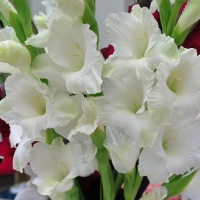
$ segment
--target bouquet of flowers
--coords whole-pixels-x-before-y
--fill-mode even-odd
[[[8,75],[5,81],[5,88],[6,96],[0,102],[0,117],[11,126],[10,140],[11,146],[16,148],[13,161],[13,168],[21,172],[29,166],[33,173],[33,182],[41,195],[48,195],[51,200],[79,200],[90,199],[113,200],[119,198],[119,191],[123,190],[122,199],[129,200],[139,199],[144,200],[149,199],[160,200],[175,196],[183,192],[194,176],[198,175],[200,164],[200,61],[196,48],[187,49],[187,37],[197,25],[200,15],[200,0],[176,0],[172,2],[165,0],[152,1],[149,9],[136,4],[131,8],[131,13],[120,12],[108,15],[106,22],[109,41],[115,51],[105,61],[98,47],[98,25],[95,18],[95,11],[94,0],[42,0],[47,13],[40,13],[32,20],[29,6],[26,0],[13,0],[13,5],[7,0],[0,0],[1,20],[5,28],[0,30],[0,72]],[[142,196],[138,192],[146,178],[151,183],[163,183],[160,187]],[[101,179],[98,189],[87,183],[92,182],[91,175]],[[152,15],[155,11],[159,13],[159,21]],[[88,190],[95,188],[95,192],[85,192],[86,185]]]

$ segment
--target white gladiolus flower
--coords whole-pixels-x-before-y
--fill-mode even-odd
[[[6,96],[0,103],[0,107],[1,109],[0,114],[1,118],[5,120],[8,124],[20,125],[29,132],[32,133],[50,128],[52,128],[65,125],[76,116],[76,109],[71,98],[66,94],[58,92],[54,94],[49,91],[47,85],[35,79],[29,75],[25,74],[15,74],[15,75],[8,77],[5,83]]]
[[[139,166],[138,168],[142,176],[147,176],[151,183],[168,182],[168,179],[171,174],[177,174],[175,175],[183,174],[191,170],[192,167],[199,167],[199,163],[196,163],[196,153],[195,151],[199,148],[200,144],[200,133],[199,135],[200,122],[198,118],[188,120],[180,119],[172,124],[168,125],[163,125],[157,138],[152,148],[144,148],[141,153],[139,159]]]
[[[171,61],[178,58],[178,50],[172,38],[161,35],[160,30],[156,21],[150,12],[147,8],[141,8],[137,5],[132,7],[132,13],[122,13],[112,14],[107,17],[106,23],[108,31],[108,35],[110,42],[114,47],[115,51],[109,58],[105,63],[104,72],[104,76],[108,77],[112,77],[119,78],[126,68],[130,68],[132,71],[136,72],[138,78],[145,80],[148,80],[152,78],[154,74],[154,71],[161,62],[166,61]]]
[[[101,92],[101,85],[102,83],[101,74],[103,62],[103,59],[100,53],[96,49],[97,36],[90,30],[88,25],[78,24],[65,24],[63,20],[56,20],[52,23],[50,36],[47,45],[49,55],[39,55],[33,64],[33,68],[34,73],[38,74],[42,78],[47,78],[48,80],[63,79],[66,86],[68,92],[75,94],[83,92],[90,94],[92,94]],[[59,70],[54,75],[58,77],[53,77],[52,75],[55,71],[55,69]]]
[[[30,160],[30,151],[32,147],[32,143],[36,141],[45,141],[45,132],[36,132],[32,133],[32,134],[24,129],[19,125],[10,125],[10,133],[9,140],[10,138],[11,147],[13,147],[17,148],[14,155],[13,162],[13,169],[14,169],[21,172],[21,173],[23,172],[23,168],[25,168]]]
[[[37,47],[44,47],[49,39],[50,34],[51,30],[51,24],[55,21],[53,20],[64,19],[66,24],[67,23],[71,23],[73,22],[82,24],[81,18],[82,18],[85,8],[85,2],[82,0],[45,0],[41,3],[43,3],[46,9],[46,16],[42,15],[43,16],[36,17],[36,21],[39,26],[39,28],[41,24],[44,29],[40,31],[37,35],[33,35],[29,38],[27,39],[26,43],[27,45],[31,45]]]
[[[77,108],[78,112],[75,118],[69,122],[66,126],[62,127],[59,127],[55,129],[58,133],[69,140],[73,140],[73,137],[78,133],[82,133],[88,135],[92,134],[95,130],[99,124],[100,116],[100,112],[99,108],[97,104],[93,98],[86,98],[82,95],[81,94],[73,96],[72,97],[72,98]]]
[[[65,17],[66,16],[73,20],[75,20],[78,18],[80,18],[81,19],[83,15],[85,7],[85,3],[84,0],[43,0],[42,4],[43,3],[46,9],[47,17],[47,24],[50,25],[52,21],[56,19]]]
[[[157,138],[158,131],[157,127],[150,117],[149,112],[145,110],[145,96],[148,92],[151,85],[151,82],[145,85],[142,81],[137,79],[137,77],[130,73],[125,76],[121,76],[120,80],[110,79],[105,79],[103,85],[103,89],[105,101],[102,104],[101,122],[107,126],[118,126],[124,129],[128,135],[128,136],[133,138],[135,143],[140,147],[146,146],[150,146],[154,143],[156,136]]]
[[[121,173],[127,173],[131,172],[138,158],[140,152],[140,148],[138,147],[137,146],[133,140],[133,138],[129,137],[122,128],[118,127],[107,127],[106,130],[106,141],[104,142],[104,146],[108,149],[113,164],[116,170]]]
[[[170,64],[166,63],[162,63],[158,68],[156,74],[157,82],[156,86],[153,91],[149,93],[148,100],[148,108],[150,113],[156,121],[163,123],[167,123],[172,120],[176,119],[180,115],[184,115],[195,116],[199,113],[200,109],[200,57],[196,55],[196,51],[193,49],[181,49],[180,56],[180,60]]]
[[[164,186],[160,186],[160,187],[153,190],[145,195],[141,198],[139,199],[142,200],[163,200],[167,195],[167,190]]]
[[[80,144],[76,142],[71,142],[66,145],[63,143],[61,138],[58,138],[53,141],[51,145],[49,145],[40,142],[36,143],[31,151],[31,158],[30,162],[33,172],[38,175],[33,181],[34,184],[37,185],[39,192],[44,195],[48,195],[53,200],[65,200],[65,192],[71,189],[73,185],[73,179],[80,175],[88,175],[88,171],[85,165],[86,163],[84,156],[85,155],[82,149]],[[93,169],[90,173],[91,173],[95,170]],[[93,153],[92,151],[88,153]],[[84,169],[86,170],[84,174]],[[83,164],[83,169],[82,167]]]

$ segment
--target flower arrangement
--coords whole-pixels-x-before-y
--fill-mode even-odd
[[[0,101],[0,117],[11,126],[10,140],[11,146],[16,148],[13,161],[14,169],[21,172],[29,166],[33,172],[34,176],[32,183],[36,185],[40,194],[48,195],[51,200],[81,199],[96,199],[113,200],[119,198],[119,191],[123,190],[122,199],[128,200],[139,199],[143,200],[150,199],[158,200],[170,198],[183,192],[194,176],[198,175],[200,164],[200,64],[199,50],[191,48],[191,37],[197,37],[193,31],[198,27],[200,0],[178,0],[171,2],[167,0],[152,1],[149,9],[136,4],[131,9],[130,13],[121,12],[108,15],[106,22],[108,37],[111,45],[105,61],[98,47],[98,25],[95,18],[95,11],[94,0],[43,0],[47,13],[40,13],[32,20],[29,6],[26,0],[13,0],[13,5],[7,0],[0,0],[1,21],[6,28],[0,29],[0,72],[7,75],[5,82],[5,88],[6,96]],[[141,186],[147,186],[145,179],[154,184],[163,183],[160,187],[142,196],[138,192]],[[97,198],[91,191],[90,196],[84,192],[84,188],[92,188],[86,182],[101,178],[101,183],[96,191]],[[153,15],[157,9],[159,13],[158,23]]]

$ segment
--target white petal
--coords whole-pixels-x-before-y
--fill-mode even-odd
[[[111,157],[112,162],[116,170],[121,173],[127,173],[131,172],[138,158],[140,152],[140,148],[133,144],[134,143],[132,138],[129,137],[122,128],[116,127],[107,127],[106,130],[106,141],[104,142],[104,146],[108,149]],[[131,151],[131,156],[130,154]]]
[[[165,199],[165,198],[167,195],[167,191],[166,187],[162,186],[160,186],[160,187],[153,190],[145,195],[141,198],[139,199],[142,200],[161,200]]]
[[[54,21],[52,25],[50,39],[48,43],[49,55],[53,62],[63,67],[63,72],[61,76],[65,80],[67,89],[69,92],[75,94],[83,92],[92,93],[92,94],[97,93],[101,91],[101,86],[102,82],[101,77],[101,72],[103,64],[103,59],[99,52],[96,49],[97,36],[90,30],[88,25],[78,24],[67,24],[62,22],[64,21],[60,19]],[[58,35],[57,29],[60,30]]]
[[[10,125],[10,136],[9,136],[11,147],[16,147],[17,145],[18,144],[22,142],[22,137],[21,139],[23,131],[21,126],[19,125]]]
[[[31,37],[26,40],[25,44],[27,45],[31,45],[35,47],[43,48],[46,47],[47,43],[47,42],[49,39],[50,33],[48,29],[46,30],[45,30],[41,32],[36,35],[32,35]]]
[[[106,24],[108,29],[109,37],[111,44],[113,44],[115,49],[115,53],[118,55],[122,55],[126,57],[134,56],[132,57],[134,58],[140,58],[144,56],[147,47],[149,42],[151,47],[156,41],[156,37],[158,37],[159,33],[159,29],[157,23],[151,14],[147,9],[148,8],[142,8],[142,9],[138,6],[133,6],[131,14],[125,13],[121,13],[113,14],[109,15],[106,21]]]
[[[0,72],[3,73],[9,73],[13,74],[21,72],[19,70],[19,69],[16,68],[12,66],[7,63],[4,63],[0,62]]]
[[[166,170],[164,158],[158,155],[150,148],[146,148],[142,150],[142,151],[139,158],[139,164],[138,169],[140,173],[141,176],[147,176],[150,182],[154,184],[162,182],[168,182],[169,174],[170,173]]]
[[[13,160],[13,168],[18,171],[23,172],[23,168],[27,165],[30,160],[30,152],[32,147],[32,143],[35,141],[38,141],[42,139],[40,138],[36,138],[32,139],[28,138],[24,140],[18,145],[18,146],[15,152]]]
[[[48,54],[39,54],[34,60],[32,65],[32,69],[34,74],[41,78],[45,78],[49,80],[47,81],[52,81],[59,84],[59,87],[61,87],[65,88],[65,83],[63,79],[61,78],[61,74],[63,70],[60,66],[56,64],[50,59]]]

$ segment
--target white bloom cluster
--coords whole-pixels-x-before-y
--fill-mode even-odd
[[[95,157],[97,150],[89,135],[97,128],[99,119],[99,108],[92,97],[85,98],[84,96],[101,92],[102,78],[103,57],[97,49],[97,36],[89,28],[89,24],[83,24],[81,19],[83,15],[86,3],[82,0],[44,0],[44,4],[48,15],[41,15],[43,18],[43,28],[39,29],[39,33],[27,39],[26,45],[45,48],[46,53],[40,54],[31,63],[31,56],[27,48],[20,43],[16,36],[14,29],[6,27],[0,30],[0,73],[10,73],[5,82],[6,97],[0,103],[0,117],[10,124],[11,130],[10,139],[12,147],[17,147],[14,157],[14,169],[22,172],[28,163],[36,176],[33,182],[38,187],[38,191],[44,195],[48,195],[52,199],[58,200],[65,199],[65,192],[71,189],[73,185],[73,178],[80,176],[87,176],[94,172],[97,168],[97,162]],[[46,142],[54,130],[56,130],[59,135],[64,137],[58,137],[51,142]]]
[[[26,40],[26,45],[45,49],[45,53],[40,54],[32,61],[29,52],[26,47],[20,44],[12,28],[7,28],[0,30],[0,73],[10,73],[5,82],[6,97],[0,102],[0,117],[8,123],[11,127],[10,141],[12,146],[17,148],[14,157],[14,168],[21,172],[29,164],[36,177],[33,181],[41,194],[47,195],[53,200],[66,200],[66,192],[72,188],[74,178],[80,176],[87,176],[99,169],[95,158],[97,149],[90,136],[97,128],[105,127],[106,135],[104,146],[108,151],[114,168],[121,173],[130,173],[139,160],[138,170],[141,176],[147,176],[151,183],[167,182],[172,174],[184,174],[192,169],[200,167],[199,157],[200,139],[200,58],[194,49],[178,48],[173,39],[161,33],[158,24],[148,9],[134,6],[131,13],[122,13],[110,14],[106,21],[109,39],[115,50],[113,54],[104,62],[103,57],[97,49],[97,35],[91,31],[89,25],[82,22],[85,6],[85,0],[44,0],[47,14],[41,14],[35,18],[40,32]],[[166,187],[159,191],[155,191],[144,199],[154,198],[159,199],[166,197]],[[45,141],[54,131],[58,136],[50,142]],[[97,97],[93,94],[102,93],[102,97]]]
[[[102,104],[101,117],[101,122],[107,126],[107,136],[105,144],[110,153],[113,164],[118,171],[122,173],[129,173],[135,165],[139,157],[139,171],[142,176],[147,176],[151,183],[168,182],[171,174],[183,174],[194,168],[199,168],[197,152],[200,146],[200,120],[199,116],[200,108],[200,58],[194,49],[184,49],[182,46],[179,50],[172,38],[160,33],[158,25],[148,9],[134,6],[131,13],[119,13],[109,15],[106,21],[110,43],[114,46],[115,52],[105,61],[103,74],[104,78],[103,86],[104,100]]]

